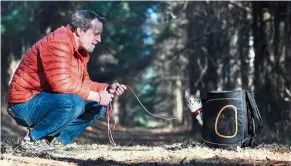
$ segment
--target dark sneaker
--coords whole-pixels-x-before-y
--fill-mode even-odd
[[[49,145],[47,141],[44,139],[33,141],[32,140],[29,136],[29,133],[28,133],[21,142],[21,151],[24,152],[31,153],[40,154],[48,152],[55,150],[55,148]]]

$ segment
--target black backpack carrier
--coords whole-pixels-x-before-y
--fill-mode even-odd
[[[246,90],[240,90],[238,91],[211,91],[207,93],[207,98],[205,104],[204,102],[203,119],[202,142],[210,147],[221,148],[235,148],[236,146],[243,147],[252,147],[256,146],[255,140],[256,134],[257,129],[261,130],[263,126],[262,120],[257,106],[253,96],[250,91]]]

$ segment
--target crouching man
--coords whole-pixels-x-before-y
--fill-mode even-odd
[[[73,139],[83,133],[87,127],[94,123],[97,119],[105,113],[106,108],[112,100],[114,96],[122,95],[126,89],[125,85],[117,83],[110,85],[105,83],[93,82],[89,77],[87,70],[87,64],[89,60],[89,55],[94,49],[95,45],[101,42],[101,35],[103,27],[103,18],[91,11],[85,10],[80,10],[72,14],[70,22],[67,26],[62,26],[35,43],[23,58],[20,64],[14,74],[10,85],[9,94],[9,103],[8,112],[19,125],[29,128],[28,132],[21,143],[22,149],[37,152],[41,152],[54,149],[53,143],[65,145],[71,143]]]

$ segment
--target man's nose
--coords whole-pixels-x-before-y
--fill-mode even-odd
[[[102,42],[101,41],[101,35],[97,35],[99,36],[96,36],[95,41],[98,43]]]

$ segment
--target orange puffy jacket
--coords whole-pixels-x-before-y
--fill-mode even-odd
[[[98,92],[107,88],[108,84],[104,83],[93,82],[89,77],[87,70],[87,64],[89,60],[89,54],[85,51],[77,51],[76,45],[73,34],[69,27],[70,26],[62,26],[49,34],[32,46],[32,48],[26,53],[14,74],[10,84],[9,95],[9,103],[22,103],[29,100],[42,91],[46,91],[58,93],[68,93],[80,95],[85,100],[87,99],[90,90]]]

